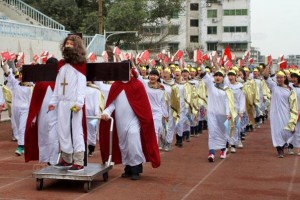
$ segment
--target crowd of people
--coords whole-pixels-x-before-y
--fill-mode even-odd
[[[133,180],[138,180],[143,170],[143,163],[150,161],[154,168],[161,166],[159,151],[171,152],[175,148],[182,148],[190,142],[192,137],[196,138],[207,130],[208,134],[208,162],[214,162],[216,158],[216,150],[220,150],[219,159],[225,159],[228,152],[236,153],[238,148],[243,148],[243,142],[248,132],[259,131],[260,126],[270,118],[272,141],[279,158],[284,158],[284,149],[288,148],[288,154],[294,154],[294,148],[300,148],[300,132],[298,118],[300,106],[297,100],[300,96],[300,70],[273,70],[272,65],[262,63],[251,69],[247,66],[240,67],[234,66],[230,68],[216,65],[206,67],[204,63],[184,66],[174,63],[165,64],[161,66],[153,66],[137,64],[132,61],[127,61],[130,65],[130,77],[128,81],[86,81],[86,52],[81,38],[76,35],[69,35],[62,43],[61,48],[63,59],[59,61],[54,58],[49,58],[46,62],[57,65],[58,72],[55,82],[38,82],[34,83],[22,81],[22,68],[16,68],[14,62],[2,60],[1,67],[6,78],[5,84],[1,84],[0,97],[0,113],[5,107],[9,107],[13,136],[18,144],[15,153],[19,156],[25,153],[25,161],[35,160],[52,165],[56,168],[64,168],[71,172],[79,172],[84,170],[84,152],[88,151],[88,156],[93,156],[97,142],[99,143],[103,163],[108,159],[108,147],[109,118],[115,119],[113,149],[113,161],[117,164],[122,163],[125,167],[122,177],[129,177]],[[93,116],[101,118],[100,128],[97,119],[86,117]]]

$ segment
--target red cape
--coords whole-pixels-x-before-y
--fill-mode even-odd
[[[160,156],[156,137],[153,119],[152,113],[150,105],[146,91],[143,85],[137,78],[132,78],[128,83],[124,83],[120,81],[117,81],[112,84],[108,97],[107,101],[106,106],[107,107],[115,100],[122,90],[124,90],[128,99],[129,103],[140,122],[141,128],[141,140],[143,152],[145,156],[147,162],[151,162],[153,168],[156,168],[160,166]],[[100,147],[102,159],[103,163],[108,160],[109,154],[109,135],[110,121],[101,120],[100,131]],[[113,142],[112,161],[119,165],[122,161],[120,150],[116,126],[114,123],[113,136]],[[124,113],[124,117],[126,117],[126,113]],[[112,115],[114,118],[114,113]]]
[[[82,74],[86,76],[86,63],[77,64],[69,63],[70,65],[78,71],[82,73]],[[58,63],[57,71],[64,65],[66,64],[65,60],[61,59]]]
[[[39,160],[38,136],[38,127],[37,123],[35,123],[32,127],[32,123],[35,117],[36,117],[36,122],[39,120],[37,118],[41,108],[47,89],[49,85],[51,86],[52,90],[54,90],[55,82],[37,82],[35,85],[32,96],[29,109],[29,112],[26,124],[24,144],[25,144],[25,149],[24,153],[25,157],[25,162],[28,162],[32,160]],[[87,138],[87,128],[86,121],[85,106],[83,106],[83,118],[82,122],[84,135],[84,139],[86,142]],[[79,68],[79,70],[82,74],[86,75],[86,65],[85,63],[82,65],[75,65],[71,64],[75,69]],[[58,64],[58,70],[65,64],[64,60],[60,60]]]
[[[54,89],[55,82],[39,82],[37,83],[36,83],[33,91],[32,98],[30,103],[29,112],[26,124],[25,135],[25,141],[24,139],[25,149],[24,153],[25,155],[25,162],[27,162],[31,160],[38,160],[39,158],[38,137],[38,127],[36,122],[32,127],[31,125],[34,119],[38,114],[40,110],[48,87],[49,85],[53,91]],[[37,123],[37,118],[36,121]]]

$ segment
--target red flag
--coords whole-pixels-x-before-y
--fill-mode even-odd
[[[49,51],[44,51],[39,55],[42,57],[48,57],[49,53]]]
[[[226,69],[231,69],[233,65],[233,63],[229,60],[228,60],[223,64],[228,68]]]
[[[243,67],[243,60],[241,59],[238,60],[238,65],[239,67]]]
[[[25,56],[23,52],[19,52],[18,55],[18,61],[22,63],[24,63],[24,60]]]
[[[174,55],[174,61],[179,61],[183,56],[183,51],[181,50],[177,50],[177,51]]]
[[[102,54],[103,60],[104,62],[108,62],[108,56],[107,51],[103,51]]]
[[[149,59],[150,55],[150,52],[147,50],[146,50],[143,52],[142,53],[140,57],[141,60],[145,65]]]
[[[284,60],[284,61],[279,62],[278,64],[280,68],[280,70],[283,70],[287,68],[287,61]]]
[[[227,57],[226,61],[229,60],[231,61],[232,59],[231,51],[230,50],[230,46],[229,45],[225,48],[223,58],[223,61],[226,55]]]
[[[1,56],[4,61],[10,60],[11,58],[10,54],[7,50],[7,52],[1,52]]]
[[[34,54],[33,59],[34,62],[38,62],[39,56],[36,54]]]
[[[95,62],[97,58],[96,54],[94,52],[90,52],[92,53],[89,53],[88,58],[89,61],[91,62]]]
[[[284,61],[284,55],[282,53],[279,57],[278,62]]]
[[[162,60],[162,53],[158,53],[160,54],[157,54],[157,58],[158,60]]]
[[[272,57],[270,53],[267,57],[267,64],[270,65],[272,64]]]
[[[254,58],[251,58],[248,60],[250,65],[252,65],[254,61]]]
[[[121,52],[121,50],[116,46],[115,45],[113,52],[116,56],[119,56]]]
[[[169,64],[169,58],[166,54],[163,61],[164,64]]]
[[[152,67],[156,66],[156,62],[153,58],[152,60],[151,58],[150,63]]]
[[[202,58],[202,51],[200,50],[194,50],[194,61],[195,63],[199,63],[200,65]]]
[[[11,60],[15,60],[16,58],[16,54],[14,53],[10,53],[11,59]]]
[[[205,54],[202,56],[202,60],[205,61],[209,60],[209,56],[206,54]]]

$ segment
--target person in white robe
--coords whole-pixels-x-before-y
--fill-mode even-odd
[[[267,66],[264,72],[264,77],[268,86],[272,92],[270,114],[270,118],[272,141],[273,145],[277,150],[277,154],[278,158],[284,158],[284,147],[293,135],[295,131],[296,124],[298,119],[297,97],[295,91],[289,87],[286,75],[283,71],[277,71],[276,76],[277,83],[272,80],[269,76],[270,66]]]
[[[221,159],[225,159],[227,151],[228,143],[227,144],[228,139],[228,135],[225,124],[226,120],[234,119],[235,117],[230,109],[230,100],[228,97],[227,92],[231,90],[223,84],[224,79],[224,72],[218,70],[214,75],[214,82],[212,81],[210,76],[206,73],[202,74],[202,78],[206,85],[208,93],[208,106],[207,110],[208,126],[208,136],[209,134],[208,143],[209,150],[208,161],[213,163],[215,159],[215,150],[221,149],[220,156]],[[203,73],[205,70],[202,64],[201,69]]]
[[[230,70],[227,75],[228,79],[229,79],[229,83],[227,83],[227,86],[232,90],[234,97],[234,105],[236,112],[237,110],[238,115],[235,120],[236,124],[235,125],[234,135],[231,137],[229,137],[228,141],[231,146],[231,150],[230,148],[231,153],[235,153],[236,151],[236,147],[238,144],[240,136],[241,128],[241,121],[245,113],[245,105],[246,101],[245,96],[242,90],[243,86],[243,84],[239,82],[236,81],[237,77],[237,75],[236,71],[232,70]]]
[[[85,101],[86,115],[89,116],[100,116],[101,112],[100,110],[101,98],[101,92],[97,85],[96,85],[91,82],[87,82],[86,95]],[[87,119],[87,129],[88,135],[87,139],[88,149],[89,150],[88,154],[89,156],[93,156],[93,155],[97,141],[98,121],[98,119]]]
[[[59,66],[61,66],[58,72],[55,83],[55,88],[51,99],[49,103],[48,110],[50,111],[57,109],[58,117],[57,129],[58,131],[59,142],[61,153],[61,161],[53,167],[60,168],[69,168],[68,172],[79,172],[84,170],[84,155],[85,149],[83,124],[83,109],[85,97],[86,85],[86,77],[83,71],[78,70],[85,70],[86,57],[85,48],[82,40],[79,36],[73,35],[69,35],[64,41],[61,47],[64,59],[59,62]],[[71,64],[74,63],[74,66]]]
[[[18,141],[18,146],[15,152],[18,156],[24,154],[24,144],[26,123],[28,115],[30,102],[33,89],[33,84],[31,83],[25,82],[21,82],[22,78],[22,76],[20,72],[19,79],[20,80],[17,80],[8,68],[8,66],[6,62],[4,62],[2,66],[1,66],[4,72],[11,89],[13,95],[12,100],[12,115],[15,121],[14,123],[15,127],[14,134]]]
[[[162,134],[163,130],[163,121],[166,122],[168,121],[168,114],[167,107],[165,99],[165,91],[164,87],[159,81],[159,73],[156,69],[152,69],[149,74],[149,80],[145,82],[142,76],[138,78],[144,85],[147,93],[151,108],[153,117],[156,135],[158,143],[160,150],[162,150],[164,145],[164,140]]]
[[[288,154],[293,155],[294,153],[294,147],[298,149],[297,155],[299,155],[300,157],[300,116],[299,118],[300,114],[300,75],[299,71],[295,71],[291,73],[291,78],[292,82],[291,86],[295,92],[297,96],[298,112],[298,118],[297,123],[294,134],[293,135],[289,140],[288,143]]]
[[[168,116],[168,121],[165,128],[166,130],[164,145],[163,150],[167,152],[169,152],[171,149],[171,143],[172,145],[175,129],[175,122],[173,116],[171,105],[172,92],[176,92],[176,88],[177,88],[171,76],[172,76],[171,73],[172,73],[170,68],[165,68],[163,72],[163,79],[162,83],[164,86],[166,93],[166,94],[165,98],[167,103]]]

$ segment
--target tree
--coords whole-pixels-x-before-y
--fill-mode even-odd
[[[179,13],[182,9],[182,4],[183,0],[113,0],[103,0],[103,15],[105,19],[104,26],[106,31],[130,31],[135,30],[142,33],[144,23],[158,23],[161,18],[169,20],[177,13]],[[66,30],[73,32],[82,32],[87,35],[93,35],[98,33],[98,0],[25,0],[23,1],[65,26]],[[136,38],[134,34],[123,34],[125,35],[112,36],[108,39],[111,41],[125,40],[130,43],[135,42],[141,38]]]
[[[157,0],[141,0],[137,1],[127,0],[115,0],[114,3],[109,6],[108,11],[105,22],[105,29],[111,31],[131,31],[135,30],[142,33],[145,24],[150,24],[153,26],[157,25],[162,19],[166,19],[169,21],[174,15],[179,13],[183,9],[182,4],[183,0],[163,0],[165,1]],[[135,43],[141,39],[134,37],[134,35],[125,34],[123,35],[118,35],[110,37],[108,43],[119,41],[120,39],[125,41],[125,45],[129,43]]]

